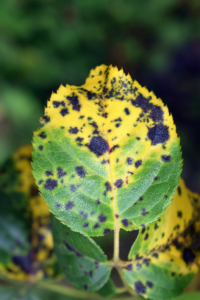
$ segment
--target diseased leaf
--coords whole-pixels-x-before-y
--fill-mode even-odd
[[[43,127],[38,129],[34,134],[33,172],[38,186],[52,213],[73,230],[91,236],[102,236],[117,227],[129,230],[142,228],[153,221],[164,212],[165,208],[171,203],[171,199],[177,186],[181,169],[181,156],[179,143],[172,117],[160,99],[131,79],[130,75],[125,75],[122,70],[109,66],[102,65],[91,71],[84,85],[79,87],[66,85],[60,87],[57,93],[53,93],[45,111],[45,115],[41,120]]]
[[[56,254],[59,259],[60,264],[62,269],[70,283],[80,290],[94,291],[98,290],[104,286],[107,282],[109,278],[110,274],[110,267],[105,264],[107,258],[99,246],[91,239],[76,232],[74,232],[64,225],[53,216],[53,234]]]
[[[198,194],[194,193],[187,189],[183,180],[180,178],[180,183],[178,187],[175,192],[172,203],[166,210],[164,214],[159,217],[157,221],[154,222],[147,227],[142,229],[131,249],[129,255],[129,259],[135,260],[139,256],[149,255],[156,250],[164,246],[169,244],[191,225],[194,220],[198,217],[198,210],[194,209],[195,205],[193,199],[200,200],[200,196]]]
[[[132,247],[129,255],[129,259],[133,260],[123,272],[125,278],[130,286],[137,292],[151,299],[160,300],[168,299],[180,295],[189,284],[194,275],[198,270],[197,264],[199,260],[197,247],[193,253],[194,243],[197,241],[193,238],[200,235],[200,226],[196,227],[197,232],[189,238],[189,233],[197,222],[195,221],[199,214],[198,210],[194,204],[194,199],[200,200],[200,196],[189,191],[186,187],[182,179],[175,193],[172,204],[168,207],[163,215],[159,219],[140,231],[136,241]],[[185,242],[187,239],[188,243]]]
[[[58,272],[55,259],[55,255],[53,251],[53,241],[50,226],[50,214],[46,204],[39,194],[32,174],[30,165],[32,146],[28,145],[20,148],[14,153],[13,157],[6,162],[0,169],[0,254],[0,273],[5,276],[13,279],[22,280],[27,280],[31,278],[40,279],[49,276],[55,276]]]

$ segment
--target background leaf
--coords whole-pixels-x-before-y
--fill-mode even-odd
[[[115,295],[116,293],[117,295],[117,289],[115,285],[111,279],[109,279],[107,283],[99,290],[98,289],[98,294],[99,294],[104,297],[110,297]]]
[[[28,291],[23,290],[23,287],[21,290],[19,287],[5,286],[0,286],[0,290],[1,300],[43,300],[43,299],[39,297],[34,293],[31,291],[26,290]]]
[[[101,249],[93,240],[78,233],[74,232],[67,227],[61,224],[57,219],[53,217],[53,233],[55,248],[56,253],[61,267],[67,278],[77,289],[81,290],[94,291],[98,290],[103,287],[109,279],[110,273],[110,267],[105,264],[107,258]]]
[[[160,99],[157,99],[153,93],[144,88],[116,68],[103,65],[92,71],[82,87],[68,86],[59,88],[57,94],[53,93],[45,111],[45,117],[40,120],[44,126],[34,133],[33,173],[35,177],[42,196],[46,201],[52,213],[72,229],[90,236],[104,235],[117,227],[127,230],[136,229],[143,227],[157,218],[171,202],[173,194],[178,183],[181,167],[181,160],[180,147],[172,117]]]
[[[200,298],[200,293],[187,293],[189,294],[185,294],[171,300],[199,300]]]
[[[199,213],[194,203],[199,201],[200,196],[189,191],[182,180],[175,193],[172,203],[165,212],[159,219],[140,231],[137,239],[130,252],[129,257],[133,261],[123,272],[128,283],[136,292],[156,300],[164,299],[168,299],[181,294],[193,278],[194,274],[198,271],[199,253],[197,241],[199,236],[200,227],[195,220],[199,217]],[[196,233],[189,234],[197,223],[196,229]],[[195,252],[194,245],[196,245]]]
[[[55,255],[53,251],[53,241],[50,226],[50,214],[45,202],[39,194],[32,175],[30,162],[32,149],[31,145],[20,147],[14,154],[0,169],[0,196],[1,198],[0,205],[0,271],[3,275],[14,279],[23,280],[27,280],[34,277],[37,279],[54,276],[58,273],[58,268],[55,261]]]

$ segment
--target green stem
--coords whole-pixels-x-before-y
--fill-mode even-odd
[[[47,283],[41,282],[37,284],[38,289],[39,288],[45,289],[47,290],[68,296],[77,297],[81,299],[90,299],[97,300],[101,299],[101,300],[105,299],[105,298],[95,293],[88,293],[83,291],[79,291],[74,289],[70,287],[65,287],[61,285],[54,284],[50,284],[50,285]],[[120,294],[124,293],[128,290],[124,287],[117,289],[117,293]],[[137,299],[132,297],[123,297],[123,299],[132,300]],[[113,297],[110,299],[115,300],[120,300],[120,298]]]
[[[138,299],[137,295],[138,296],[136,292],[131,288],[129,286],[124,278],[123,272],[121,268],[122,267],[116,267],[117,270],[122,281],[127,292],[129,292],[133,297],[130,299]]]

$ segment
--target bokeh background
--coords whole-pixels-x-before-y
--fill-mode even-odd
[[[200,0],[68,0],[0,0],[0,164],[19,146],[31,142],[33,130],[39,125],[39,117],[43,115],[43,109],[52,91],[56,91],[60,84],[70,84],[79,85],[83,83],[91,68],[103,63],[115,65],[130,73],[132,77],[151,90],[167,104],[174,118],[181,141],[184,161],[183,176],[186,180],[187,185],[195,191],[200,191]]]
[[[177,126],[177,132],[181,139],[184,162],[182,175],[191,189],[200,193],[200,0],[0,0],[0,165],[19,146],[32,141],[32,133],[39,125],[39,119],[43,114],[44,107],[52,92],[57,90],[60,84],[67,84],[79,85],[83,84],[90,70],[103,63],[113,65],[122,68],[141,84],[151,90],[167,104]],[[120,251],[121,258],[126,259],[127,254],[135,238],[135,234],[122,231],[123,241]],[[105,237],[96,239],[111,259],[112,253],[112,232]]]

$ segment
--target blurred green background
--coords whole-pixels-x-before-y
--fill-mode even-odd
[[[174,118],[178,133],[181,139],[184,161],[183,176],[186,180],[187,185],[195,191],[200,191],[200,0],[76,0],[0,0],[0,162],[4,161],[18,146],[31,141],[33,132],[39,124],[39,117],[43,115],[43,108],[52,91],[56,91],[60,84],[71,84],[78,85],[83,84],[91,68],[103,63],[115,65],[130,73],[132,77],[151,90],[167,104]]]

